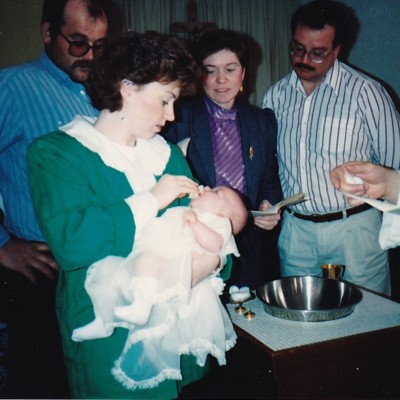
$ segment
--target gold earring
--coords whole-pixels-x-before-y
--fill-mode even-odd
[[[239,91],[242,92],[243,92],[243,89],[244,91],[243,85],[241,85]]]

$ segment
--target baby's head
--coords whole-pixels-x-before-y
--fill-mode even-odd
[[[248,213],[244,204],[238,192],[231,188],[223,186],[218,186],[212,189],[207,186],[194,198],[190,201],[190,206],[194,208],[228,218],[231,222],[233,235],[239,233],[247,223]]]

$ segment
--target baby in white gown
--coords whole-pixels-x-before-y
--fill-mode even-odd
[[[227,187],[206,188],[191,200],[190,207],[169,208],[161,217],[155,218],[136,234],[133,252],[126,258],[108,257],[92,265],[88,270],[85,287],[93,303],[96,320],[73,331],[72,339],[76,341],[89,340],[111,335],[116,327],[120,326],[131,330],[121,357],[116,362],[113,371],[115,377],[130,389],[154,387],[165,379],[181,379],[179,362],[181,353],[195,355],[199,365],[204,365],[208,353],[216,357],[220,365],[225,364],[225,352],[235,345],[236,337],[231,322],[219,298],[225,285],[216,272],[192,288],[192,258],[194,254],[212,254],[220,256],[223,261],[230,254],[239,255],[232,233],[238,233],[244,226],[247,220],[247,212],[239,194]],[[141,355],[141,363],[137,363],[138,351]],[[136,364],[130,364],[130,359],[136,359]]]

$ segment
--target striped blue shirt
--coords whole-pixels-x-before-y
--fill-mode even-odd
[[[299,79],[294,71],[271,87],[264,96],[263,108],[268,107],[274,110],[278,123],[278,146],[277,150],[280,178],[285,198],[300,191],[307,194],[309,200],[292,207],[296,211],[303,214],[321,214],[334,212],[351,207],[342,194],[333,187],[329,174],[331,169],[347,161],[368,161],[397,169],[400,167],[400,121],[399,114],[388,94],[379,83],[336,60],[333,66],[328,72],[324,80],[311,94],[307,96]]]
[[[0,228],[0,247],[9,239],[9,232],[25,239],[42,241],[43,239],[35,217],[28,184],[26,156],[28,146],[36,138],[44,134],[55,130],[71,120],[78,114],[97,116],[98,112],[91,104],[83,85],[72,81],[67,74],[52,63],[44,52],[39,59],[28,63],[0,70],[0,192],[3,198],[5,215],[4,224]]]

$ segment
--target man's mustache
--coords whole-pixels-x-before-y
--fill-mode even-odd
[[[92,63],[91,61],[79,60],[75,62],[74,62],[71,67],[72,69],[77,68],[90,68],[92,67]]]
[[[294,67],[295,66],[297,68],[303,69],[311,71],[315,71],[315,68],[311,66],[301,63],[295,63]]]

